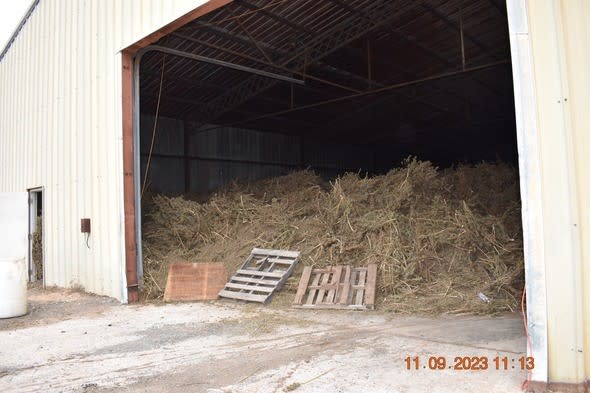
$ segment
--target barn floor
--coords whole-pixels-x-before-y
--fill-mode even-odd
[[[498,355],[516,359],[525,351],[525,343],[520,316],[511,314],[495,317],[460,316],[435,318],[401,316],[380,312],[343,312],[298,310],[222,301],[209,303],[124,306],[109,299],[69,291],[33,289],[29,297],[30,313],[24,317],[0,321],[0,392],[102,392],[106,391],[145,392],[179,391],[208,392],[518,392],[526,374],[518,369],[496,370],[491,359]],[[487,356],[490,360],[490,369],[483,371],[428,370],[428,356],[446,356],[450,365],[456,356]],[[408,356],[421,356],[420,370],[407,370],[404,359]]]

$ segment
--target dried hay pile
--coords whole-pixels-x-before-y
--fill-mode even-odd
[[[162,297],[169,263],[179,259],[195,262],[223,261],[231,275],[254,247],[297,250],[302,252],[302,264],[317,266],[339,264],[365,265],[374,262],[378,264],[378,306],[400,312],[427,313],[493,313],[516,309],[523,284],[523,262],[518,175],[515,169],[505,164],[489,163],[439,170],[430,163],[408,158],[403,166],[383,175],[370,178],[348,173],[330,183],[325,183],[311,171],[300,171],[281,177],[248,184],[234,184],[200,204],[182,197],[170,198],[155,194],[147,204],[144,237],[145,275],[143,285],[144,297],[150,299]],[[300,265],[284,290],[292,298],[302,269]],[[489,304],[477,296],[481,292],[490,298]]]
[[[32,254],[32,258],[35,268],[36,275],[35,280],[43,280],[43,260],[42,231],[42,217],[38,216],[36,219],[37,223],[36,224],[37,231],[33,234]]]

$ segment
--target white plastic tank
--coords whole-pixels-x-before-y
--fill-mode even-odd
[[[25,259],[11,258],[0,258],[0,318],[8,318],[21,316],[27,313],[27,268]]]

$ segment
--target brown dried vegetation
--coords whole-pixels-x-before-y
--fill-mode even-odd
[[[145,201],[144,246],[145,275],[143,282],[144,299],[156,299],[162,297],[168,264],[178,259],[193,262],[224,261],[230,274],[240,265],[253,247],[297,250],[302,252],[302,264],[318,266],[340,264],[363,266],[369,263],[378,263],[378,306],[400,312],[425,313],[494,313],[516,309],[523,282],[523,262],[518,175],[514,167],[501,163],[483,163],[473,166],[463,165],[440,171],[429,162],[407,159],[403,166],[381,176],[365,177],[350,172],[327,184],[311,171],[298,171],[285,176],[246,184],[235,183],[201,203],[182,197],[151,196]],[[300,267],[282,291],[294,293],[299,276]],[[480,292],[491,298],[488,304],[477,296]]]

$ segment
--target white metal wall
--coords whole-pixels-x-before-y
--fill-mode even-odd
[[[35,187],[44,187],[45,285],[71,286],[80,285],[88,291],[114,297],[126,302],[124,239],[121,94],[121,56],[119,51],[199,6],[203,0],[41,0],[0,63],[0,191],[22,191]],[[92,219],[92,233],[87,247],[84,235],[80,233],[80,217]]]
[[[523,221],[529,326],[535,362],[532,380],[536,382],[581,385],[566,391],[587,391],[581,386],[590,379],[590,207],[588,200],[590,189],[590,75],[590,2],[586,0],[507,0],[513,63],[523,206]]]

